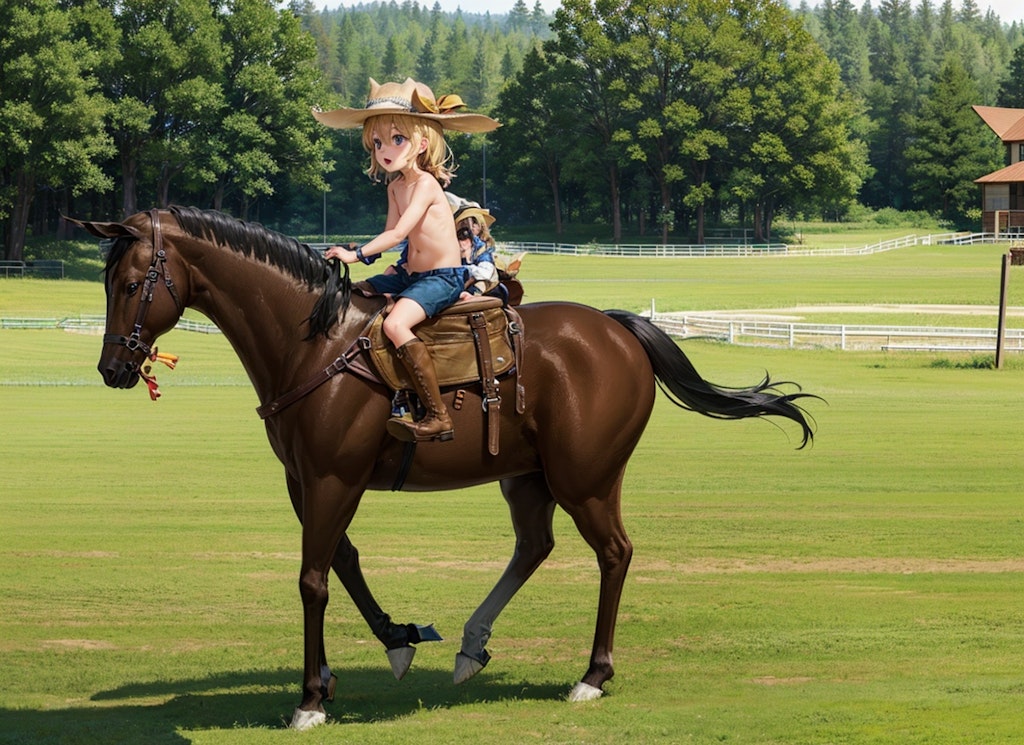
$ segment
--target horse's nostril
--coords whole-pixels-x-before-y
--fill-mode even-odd
[[[128,387],[135,369],[134,365],[130,363],[123,363],[115,360],[105,364],[101,361],[97,368],[103,379],[106,386],[116,388],[123,388]]]

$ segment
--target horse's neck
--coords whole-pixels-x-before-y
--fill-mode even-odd
[[[306,320],[316,299],[315,295],[302,281],[292,277],[279,268],[246,257],[230,249],[208,245],[192,247],[198,252],[190,262],[193,287],[191,306],[203,313],[221,330],[234,348],[261,398],[275,394],[323,356],[324,343],[303,341],[309,329]]]

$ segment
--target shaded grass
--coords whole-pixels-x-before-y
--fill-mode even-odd
[[[422,646],[408,678],[394,682],[380,648],[337,585],[328,611],[327,651],[341,679],[329,726],[301,736],[281,729],[300,697],[301,613],[297,589],[300,534],[241,367],[221,337],[171,332],[160,346],[183,356],[178,370],[159,373],[164,397],[152,404],[143,390],[107,391],[94,370],[100,339],[56,332],[0,331],[0,437],[4,443],[0,500],[0,743],[274,743],[279,742],[444,743],[1018,743],[1024,735],[1021,634],[1024,628],[1023,504],[1023,369],[1014,356],[1004,371],[941,363],[947,356],[775,350],[686,341],[684,348],[705,377],[726,385],[749,385],[766,369],[828,399],[810,406],[821,427],[813,449],[794,451],[797,432],[762,421],[717,422],[677,410],[661,398],[628,473],[622,511],[636,551],[620,614],[615,677],[600,702],[573,707],[559,700],[586,668],[598,590],[594,558],[564,514],[557,513],[555,551],[500,618],[489,646],[494,661],[480,675],[457,689],[450,682],[462,624],[501,574],[514,538],[496,486],[433,494],[368,493],[351,529],[368,579],[383,607],[400,622],[436,623],[446,642]],[[597,299],[615,282],[567,277],[565,287]]]

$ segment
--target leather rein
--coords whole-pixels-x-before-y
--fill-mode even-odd
[[[153,349],[141,340],[141,332],[146,316],[154,298],[154,289],[161,276],[180,314],[183,308],[166,263],[166,253],[163,247],[163,236],[161,230],[159,210],[153,208],[150,212],[153,236],[152,242],[153,250],[150,265],[143,284],[141,297],[133,328],[129,336],[108,333],[103,336],[103,344],[116,344],[124,346],[132,352],[141,350],[147,358],[153,353]]]

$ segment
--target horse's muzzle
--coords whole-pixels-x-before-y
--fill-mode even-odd
[[[97,367],[107,387],[126,389],[134,387],[139,382],[139,368],[134,362],[113,359],[105,360],[101,359]]]

